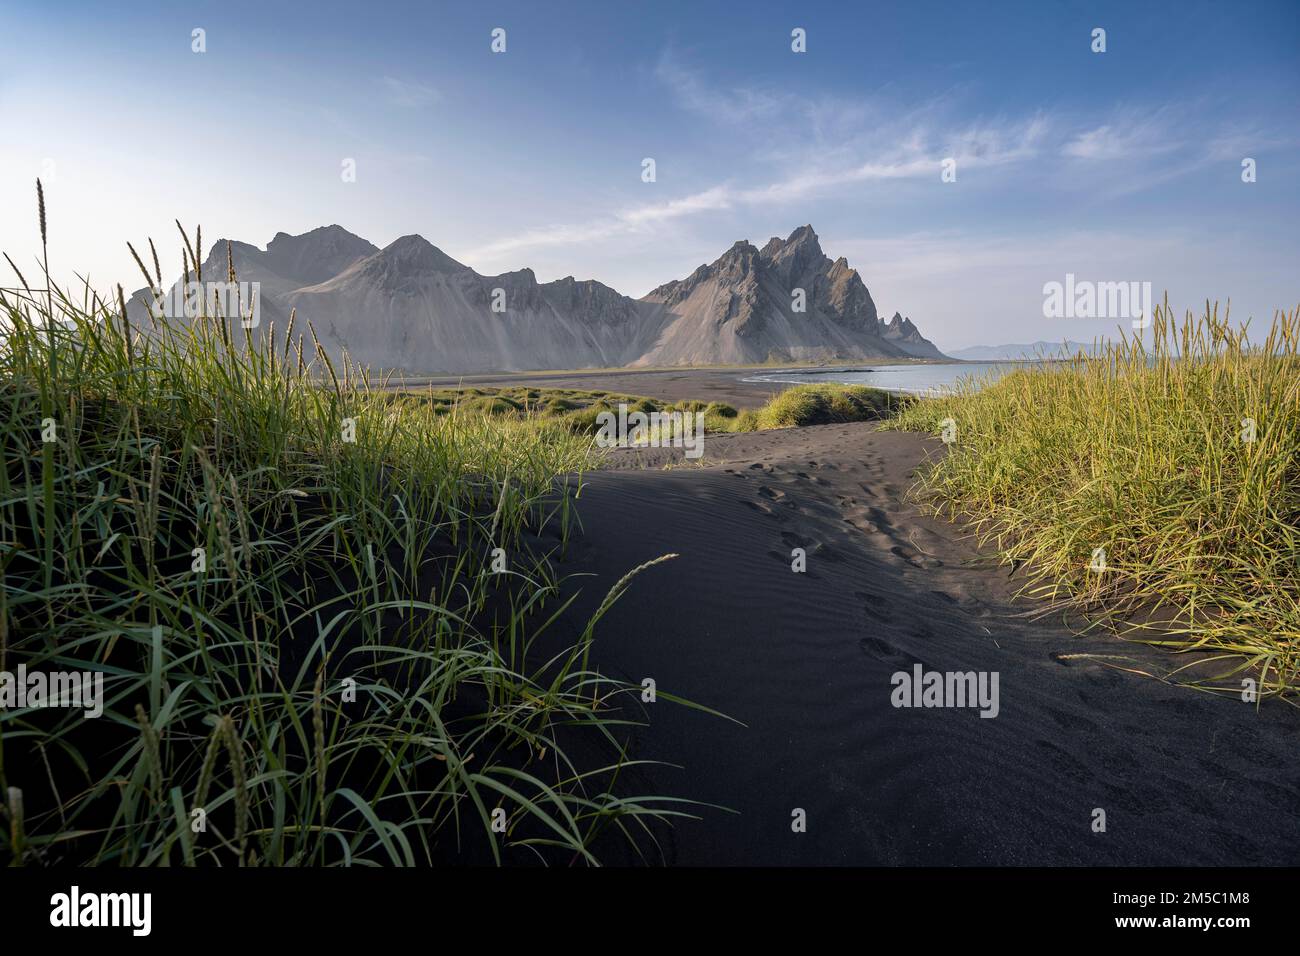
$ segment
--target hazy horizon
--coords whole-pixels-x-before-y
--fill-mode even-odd
[[[186,6],[140,3],[106,28],[90,3],[50,6],[21,0],[0,11],[0,105],[9,121],[0,132],[0,245],[26,272],[39,250],[33,180],[46,184],[52,270],[61,282],[88,273],[97,288],[142,284],[125,243],[157,242],[168,279],[180,272],[174,219],[202,225],[206,244],[229,237],[264,247],[273,236],[335,223],[381,246],[414,232],[484,275],[531,267],[540,279],[593,278],[635,298],[716,258],[739,238],[760,244],[811,222],[830,258],[844,256],[863,277],[883,317],[902,312],[942,349],[1093,337],[1115,332],[1116,321],[1043,318],[1043,284],[1072,274],[1096,281],[1148,281],[1179,309],[1231,298],[1233,316],[1261,321],[1300,302],[1297,173],[1300,13],[1294,4],[1265,4],[1248,12],[1207,4],[1037,6],[1011,3],[995,11],[919,3],[891,11],[753,4],[737,11],[672,3],[653,9],[575,5],[560,13],[512,3],[472,12],[401,5],[374,11],[325,2],[306,17],[239,2]],[[1093,28],[1106,29],[1106,52],[1091,52]],[[806,30],[806,53],[791,51],[792,29]],[[1257,182],[1242,182],[1242,159],[1256,161]],[[506,52],[491,52],[493,29],[506,30]],[[941,163],[955,159],[956,181],[941,181]],[[655,182],[642,181],[643,159],[655,159]],[[203,30],[204,53],[193,52],[195,28]],[[355,182],[343,181],[346,161],[355,161]]]

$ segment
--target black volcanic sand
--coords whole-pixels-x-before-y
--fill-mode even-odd
[[[650,725],[634,732],[634,756],[678,764],[626,773],[621,793],[666,793],[727,807],[656,831],[669,864],[950,864],[1047,865],[1295,864],[1300,861],[1300,710],[1274,700],[1255,706],[1062,655],[1109,654],[1167,672],[1187,659],[1106,636],[1079,638],[1055,621],[1031,620],[1032,601],[1012,601],[1015,584],[952,525],[924,517],[904,499],[918,463],[943,447],[930,439],[849,424],[707,438],[705,464],[662,469],[680,450],[617,451],[611,469],[590,474],[578,505],[583,529],[560,570],[588,574],[572,621],[584,619],[626,570],[669,551],[682,556],[644,572],[598,626],[592,664],[635,683],[652,676],[658,687],[729,714],[745,727],[662,700],[648,706]],[[917,662],[938,671],[998,671],[1001,713],[989,720],[973,709],[895,709],[890,675]],[[794,547],[808,550],[807,573],[790,570]],[[793,809],[806,810],[807,832],[791,831]],[[1105,809],[1107,832],[1092,832],[1093,808]]]
[[[401,380],[393,379],[390,385],[415,388],[431,385],[435,388],[451,388],[460,386],[566,388],[580,390],[602,390],[674,402],[692,399],[723,402],[739,409],[758,408],[774,395],[788,388],[788,384],[744,382],[745,378],[772,372],[771,368],[731,369],[685,368],[678,370],[607,370],[564,373],[512,373],[410,377]]]

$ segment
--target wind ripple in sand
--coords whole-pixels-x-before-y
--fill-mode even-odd
[[[744,721],[745,728],[662,702],[651,707],[649,727],[637,733],[635,755],[684,765],[640,773],[637,785],[732,808],[736,815],[711,810],[662,834],[671,862],[691,864],[1294,864],[1300,859],[1299,774],[1293,755],[1300,715],[1284,705],[1255,708],[1076,659],[1064,667],[1057,657],[1083,651],[1140,655],[1145,650],[1104,637],[1079,638],[1050,622],[1028,622],[1005,574],[978,557],[953,527],[924,518],[904,499],[916,466],[939,443],[853,424],[709,437],[704,467],[656,471],[681,451],[648,449],[617,453],[611,470],[593,474],[579,504],[583,533],[562,570],[596,573],[574,611],[580,621],[624,570],[671,550],[682,556],[639,577],[599,627],[594,658],[604,670],[637,682],[652,675],[659,686]],[[1000,713],[990,720],[969,709],[892,707],[891,676],[920,662],[926,670],[999,672]],[[807,551],[807,572],[792,572],[790,553],[796,546]],[[1101,806],[1107,813],[1107,832],[1091,832],[1092,811]],[[791,832],[792,809],[807,810],[807,833]]]

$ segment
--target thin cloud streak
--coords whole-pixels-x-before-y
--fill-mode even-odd
[[[749,187],[721,184],[681,198],[636,206],[610,216],[576,223],[557,224],[493,242],[468,252],[469,257],[490,260],[522,250],[579,244],[643,232],[648,228],[691,216],[743,206],[758,207],[783,204],[821,194],[841,186],[874,181],[940,179],[943,161],[955,159],[958,171],[1001,166],[1024,161],[1036,156],[1047,125],[1045,119],[1037,116],[1008,130],[976,126],[965,129],[950,140],[949,151],[922,143],[926,137],[919,130],[907,140],[906,148],[885,160],[870,160],[851,166],[811,172],[802,172],[759,186]]]
[[[383,76],[381,82],[387,99],[391,104],[405,108],[420,108],[438,102],[442,97],[440,92],[432,87],[417,81],[404,80],[390,76]]]

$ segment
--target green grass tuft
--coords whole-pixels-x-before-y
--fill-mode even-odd
[[[878,419],[899,406],[902,400],[888,392],[863,386],[843,385],[798,385],[778,394],[757,412],[757,428],[762,429],[793,427],[873,420]]]
[[[474,390],[447,397],[373,390],[366,371],[328,361],[303,323],[244,332],[236,317],[130,325],[121,304],[26,287],[0,291],[0,406],[0,670],[89,670],[104,675],[105,713],[95,720],[69,709],[0,709],[0,860],[18,864],[208,865],[413,864],[459,859],[593,861],[602,837],[641,843],[651,823],[683,814],[681,802],[616,794],[620,771],[631,762],[619,744],[637,690],[586,668],[591,626],[581,644],[535,665],[531,650],[566,605],[548,558],[527,545],[546,526],[566,540],[591,441],[560,420],[522,413],[519,398]],[[491,826],[497,810],[504,811],[505,833]],[[507,570],[493,569],[498,547]]]
[[[918,491],[945,515],[972,523],[981,540],[996,546],[1005,562],[1028,565],[1032,593],[1087,611],[1095,621],[1115,624],[1123,635],[1179,650],[1209,650],[1224,665],[1206,679],[1204,657],[1193,674],[1209,686],[1241,695],[1243,679],[1257,680],[1265,692],[1294,696],[1300,660],[1300,310],[1277,314],[1265,341],[1256,347],[1215,308],[1177,324],[1166,304],[1155,311],[1148,349],[1135,339],[1113,344],[1099,355],[1014,371],[996,382],[965,382],[954,394],[913,404],[886,427],[939,432],[950,418],[956,440],[924,476]]]

